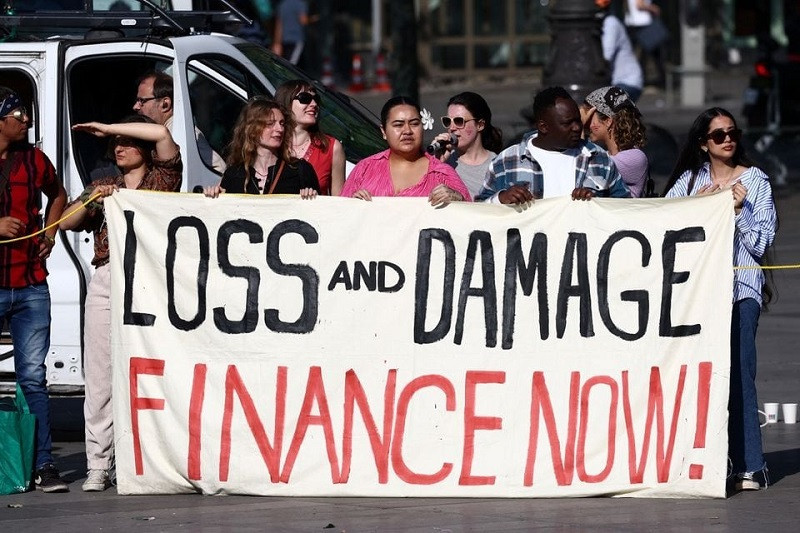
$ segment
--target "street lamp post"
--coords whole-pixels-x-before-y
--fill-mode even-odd
[[[602,53],[601,37],[602,33],[602,17],[598,16],[599,12],[593,0],[551,0],[551,6],[548,17],[551,29],[551,43],[548,60],[543,72],[543,86],[562,86],[568,90],[577,101],[581,102],[588,93],[597,88],[610,84],[610,71]]]

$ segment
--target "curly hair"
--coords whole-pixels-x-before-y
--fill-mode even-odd
[[[275,100],[286,109],[291,111],[293,106],[293,100],[302,92],[317,93],[316,88],[308,81],[298,79],[287,81],[278,86],[275,93]],[[323,152],[327,151],[330,143],[329,138],[321,132],[318,121],[308,129],[311,139],[315,146],[319,147]]]
[[[257,150],[261,142],[261,136],[265,128],[281,118],[275,116],[276,111],[281,114],[285,124],[281,145],[276,155],[278,159],[288,162],[292,160],[290,147],[294,128],[294,121],[290,113],[276,101],[264,96],[257,96],[250,99],[241,111],[234,127],[232,139],[228,147],[227,165],[231,166],[241,164],[247,169],[251,168],[255,162]]]
[[[636,108],[623,108],[614,115],[610,133],[616,143],[619,150],[622,151],[637,148],[641,149],[646,143],[646,127],[641,120],[641,116]],[[606,119],[605,115],[598,112],[601,118]]]

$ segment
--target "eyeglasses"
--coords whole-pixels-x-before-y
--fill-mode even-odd
[[[153,96],[153,97],[142,98],[138,97],[135,100],[136,104],[140,106],[142,106],[146,103],[153,100],[158,99],[160,98],[158,97]]]
[[[737,129],[726,130],[720,129],[716,129],[710,132],[706,135],[706,139],[709,139],[713,140],[715,144],[723,144],[728,136],[732,142],[737,143],[741,140],[742,134],[742,130],[737,128]]]
[[[304,91],[294,96],[293,100],[298,100],[301,104],[306,105],[311,104],[312,100],[318,104],[316,105],[320,105],[320,99],[319,95]]]
[[[21,107],[16,109],[12,112],[2,117],[2,119],[11,118],[15,119],[21,123],[30,122],[30,115],[25,107]]]
[[[441,116],[441,123],[445,128],[449,128],[452,123],[456,128],[461,129],[465,127],[466,123],[470,121],[478,120],[474,118],[466,119],[460,116],[455,117]]]

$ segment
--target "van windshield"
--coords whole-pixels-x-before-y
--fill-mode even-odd
[[[246,42],[235,45],[261,72],[271,84],[275,88],[285,81],[297,79],[308,80],[316,89],[317,94],[321,96],[321,108],[319,118],[321,131],[336,138],[343,144],[348,161],[355,162],[386,149],[386,144],[381,135],[377,117],[355,101],[342,94],[329,90],[317,81],[312,80],[288,63],[272,54],[257,44]]]

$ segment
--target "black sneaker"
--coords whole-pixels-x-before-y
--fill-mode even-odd
[[[59,471],[53,463],[48,463],[35,470],[34,479],[36,488],[46,493],[57,492],[68,492],[69,488],[66,482],[63,481],[60,477]]]

